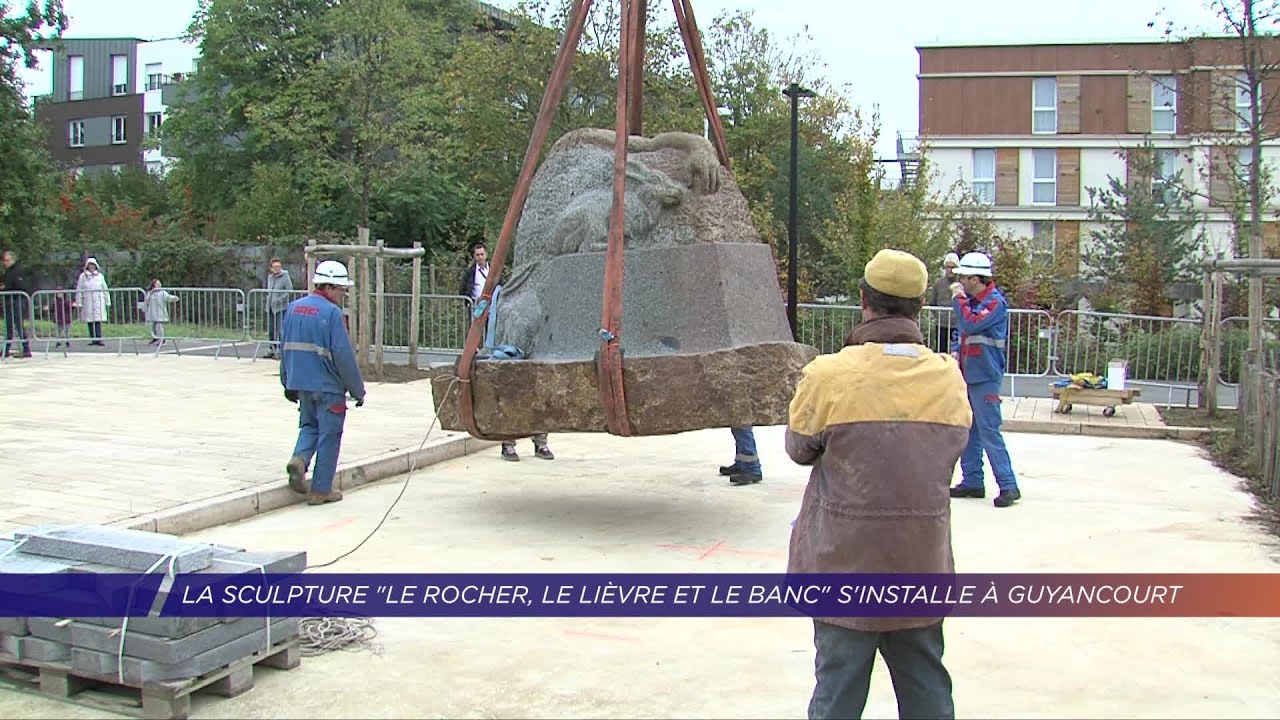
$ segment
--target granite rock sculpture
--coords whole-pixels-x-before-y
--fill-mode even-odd
[[[709,141],[697,134],[671,133],[651,137],[629,136],[624,207],[623,319],[620,336],[625,393],[634,434],[665,434],[712,427],[785,423],[787,406],[802,367],[817,354],[816,349],[792,342],[772,252],[754,229],[746,200]],[[524,352],[523,360],[476,359],[473,387],[475,416],[482,433],[504,435],[573,431],[607,432],[594,359],[600,349],[601,307],[613,193],[615,131],[588,129],[569,132],[554,145],[533,180],[514,239],[510,280],[501,286],[493,302],[493,346],[512,345]],[[456,369],[439,369],[433,379],[435,401],[444,429],[463,429],[457,412]]]

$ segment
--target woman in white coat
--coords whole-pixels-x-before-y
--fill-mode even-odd
[[[81,319],[88,324],[90,345],[103,346],[102,335],[102,325],[107,319],[107,311],[111,304],[108,285],[94,257],[90,257],[86,261],[84,268],[76,283],[76,301],[73,306],[79,308]]]

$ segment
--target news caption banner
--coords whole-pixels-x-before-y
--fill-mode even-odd
[[[1054,617],[1280,617],[1280,574],[958,574],[954,575],[620,574],[176,574],[64,574],[0,574],[0,617],[412,617]]]

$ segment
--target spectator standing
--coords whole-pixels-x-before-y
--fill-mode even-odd
[[[153,279],[143,302],[143,308],[146,321],[151,324],[152,339],[149,344],[163,343],[164,337],[164,325],[170,320],[168,304],[179,302],[179,298],[163,289],[161,281],[157,279]]]
[[[270,344],[265,358],[280,358],[280,336],[285,312],[292,298],[293,286],[289,272],[283,268],[282,262],[277,256],[270,259],[266,283],[266,321]]]
[[[91,345],[104,347],[102,326],[106,321],[111,302],[109,286],[94,257],[89,257],[86,261],[84,267],[77,280],[76,289],[76,299],[73,307],[79,308],[81,318],[87,325]]]
[[[30,340],[26,333],[25,320],[28,313],[28,295],[11,293],[29,293],[29,288],[16,254],[12,251],[4,251],[0,256],[0,263],[3,267],[3,277],[0,281],[0,290],[6,293],[3,297],[3,306],[5,326],[5,339],[3,355],[9,357],[29,358],[33,355],[30,350]],[[18,343],[22,348],[20,355],[14,347]]]

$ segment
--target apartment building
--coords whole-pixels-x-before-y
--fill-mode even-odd
[[[91,172],[142,166],[153,172],[164,172],[168,161],[156,142],[148,142],[148,137],[157,137],[165,116],[163,87],[195,71],[198,47],[182,39],[144,40],[136,38],[65,39],[42,48],[52,52],[52,91],[35,102],[36,119],[47,129],[48,146],[55,161],[76,172]]]
[[[1229,252],[1235,234],[1229,208],[1241,192],[1239,178],[1252,160],[1246,137],[1250,107],[1248,85],[1243,82],[1243,46],[1238,38],[1219,37],[1175,42],[1153,41],[1026,45],[919,45],[919,143],[937,176],[930,181],[942,191],[960,182],[990,207],[990,214],[1001,229],[1031,239],[1035,254],[1055,261],[1062,272],[1079,274],[1082,252],[1096,226],[1089,222],[1089,188],[1106,189],[1113,178],[1162,198],[1161,182],[1181,172],[1181,183],[1195,194],[1194,206],[1205,215],[1206,245]],[[1264,108],[1280,87],[1279,72],[1261,83]],[[1261,159],[1270,166],[1280,151],[1280,141],[1265,141]],[[1280,61],[1280,48],[1272,41],[1262,49],[1266,62]],[[1280,136],[1280,119],[1271,114],[1264,118],[1269,133]],[[1154,147],[1154,157],[1138,162],[1143,147]],[[1265,235],[1274,242],[1276,224],[1269,221]],[[1275,221],[1273,207],[1265,219]]]

